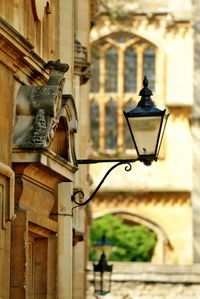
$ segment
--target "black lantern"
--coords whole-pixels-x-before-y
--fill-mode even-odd
[[[110,292],[111,288],[111,280],[112,270],[113,266],[107,264],[107,261],[105,253],[103,252],[98,263],[98,264],[93,263],[94,279],[94,290],[95,294],[103,296]]]
[[[151,165],[152,161],[157,160],[163,136],[166,124],[169,114],[166,114],[166,110],[161,110],[157,108],[151,98],[152,92],[148,87],[148,81],[145,75],[143,82],[143,88],[140,92],[141,99],[137,105],[134,109],[128,112],[124,112],[124,115],[127,121],[128,125],[139,159],[146,165]]]
[[[110,292],[111,286],[111,278],[112,270],[113,266],[107,264],[107,257],[109,257],[111,252],[112,244],[112,243],[107,240],[105,235],[103,235],[100,241],[95,242],[95,246],[99,260],[98,264],[93,264],[94,270],[94,283],[95,293],[99,295],[105,295]]]

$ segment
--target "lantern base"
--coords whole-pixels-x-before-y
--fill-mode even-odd
[[[159,159],[153,155],[152,156],[147,157],[143,156],[140,156],[139,159],[140,163],[141,162],[146,166],[150,166],[151,165],[153,161],[157,161]]]
[[[104,291],[98,290],[100,291],[95,291],[95,294],[103,296],[109,293],[108,291]]]

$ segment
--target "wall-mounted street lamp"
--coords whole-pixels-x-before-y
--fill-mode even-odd
[[[132,110],[128,112],[124,112],[124,115],[127,121],[130,132],[138,157],[134,159],[93,160],[89,159],[83,160],[78,160],[78,164],[90,164],[99,163],[116,162],[116,164],[109,169],[104,176],[99,184],[88,199],[82,202],[81,200],[84,198],[84,193],[80,191],[75,192],[72,197],[72,201],[78,206],[82,206],[90,202],[93,198],[111,171],[120,165],[127,164],[125,168],[126,171],[130,171],[132,167],[130,163],[140,161],[149,166],[153,161],[157,161],[166,125],[169,114],[166,114],[166,109],[162,110],[158,109],[155,105],[151,98],[152,92],[148,87],[148,81],[145,75],[143,82],[143,87],[140,92],[141,99],[138,103],[136,107]],[[79,193],[80,197],[80,201],[77,201],[76,197]]]
[[[105,295],[111,291],[111,279],[113,267],[113,265],[108,265],[107,261],[107,257],[109,256],[111,249],[112,245],[111,242],[107,241],[105,236],[103,236],[101,240],[97,242],[96,242],[95,246],[97,250],[101,255],[100,256],[99,262],[97,264],[93,263],[94,281],[94,293],[98,295],[104,296]]]
[[[157,108],[151,98],[152,92],[148,87],[148,81],[145,76],[143,83],[144,87],[140,92],[141,99],[137,105],[134,109],[128,112],[124,112],[124,115],[127,121],[130,132],[140,161],[141,161],[146,165],[151,165],[153,160],[157,161],[160,148],[166,124],[169,114],[166,115],[166,110],[161,110]]]

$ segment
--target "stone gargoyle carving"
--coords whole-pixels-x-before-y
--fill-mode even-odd
[[[91,77],[91,73],[90,64],[87,59],[87,51],[86,47],[82,46],[82,44],[76,39],[75,38],[74,45],[74,66],[75,74],[80,76],[80,81],[81,85],[85,84]]]
[[[50,61],[44,66],[50,70],[50,77],[46,86],[31,86],[25,85],[20,87],[17,97],[16,114],[16,120],[14,128],[13,147],[15,149],[39,149],[48,148],[52,142],[61,117],[65,117],[67,139],[72,138],[72,136],[76,131],[77,118],[75,104],[71,95],[64,95],[62,94],[64,82],[64,73],[68,71],[69,66],[67,64],[63,64],[58,60],[56,61]],[[73,143],[67,142],[66,147]],[[72,148],[67,150],[72,152]]]

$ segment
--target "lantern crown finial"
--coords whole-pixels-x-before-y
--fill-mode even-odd
[[[140,107],[151,107],[155,106],[155,105],[150,96],[153,95],[152,91],[148,87],[149,82],[148,81],[147,77],[145,75],[143,82],[143,86],[144,86],[140,91],[139,96],[141,96],[142,97],[137,106]]]
[[[152,91],[148,87],[148,80],[145,75],[143,82],[143,87],[140,92],[141,99],[135,108],[128,112],[124,112],[130,131],[137,154],[141,161],[147,166],[151,165],[152,161],[157,161],[160,148],[165,127],[168,116],[169,115],[165,115],[166,109],[162,110],[156,107],[152,99],[151,100]]]
[[[149,84],[147,77],[145,76],[143,80],[143,86],[144,86],[140,91],[139,96],[146,97],[153,95],[152,91],[150,91],[152,90],[148,88],[148,84]]]
[[[145,76],[143,80],[143,85],[144,87],[148,87],[148,85],[149,83],[147,78],[145,74]]]

